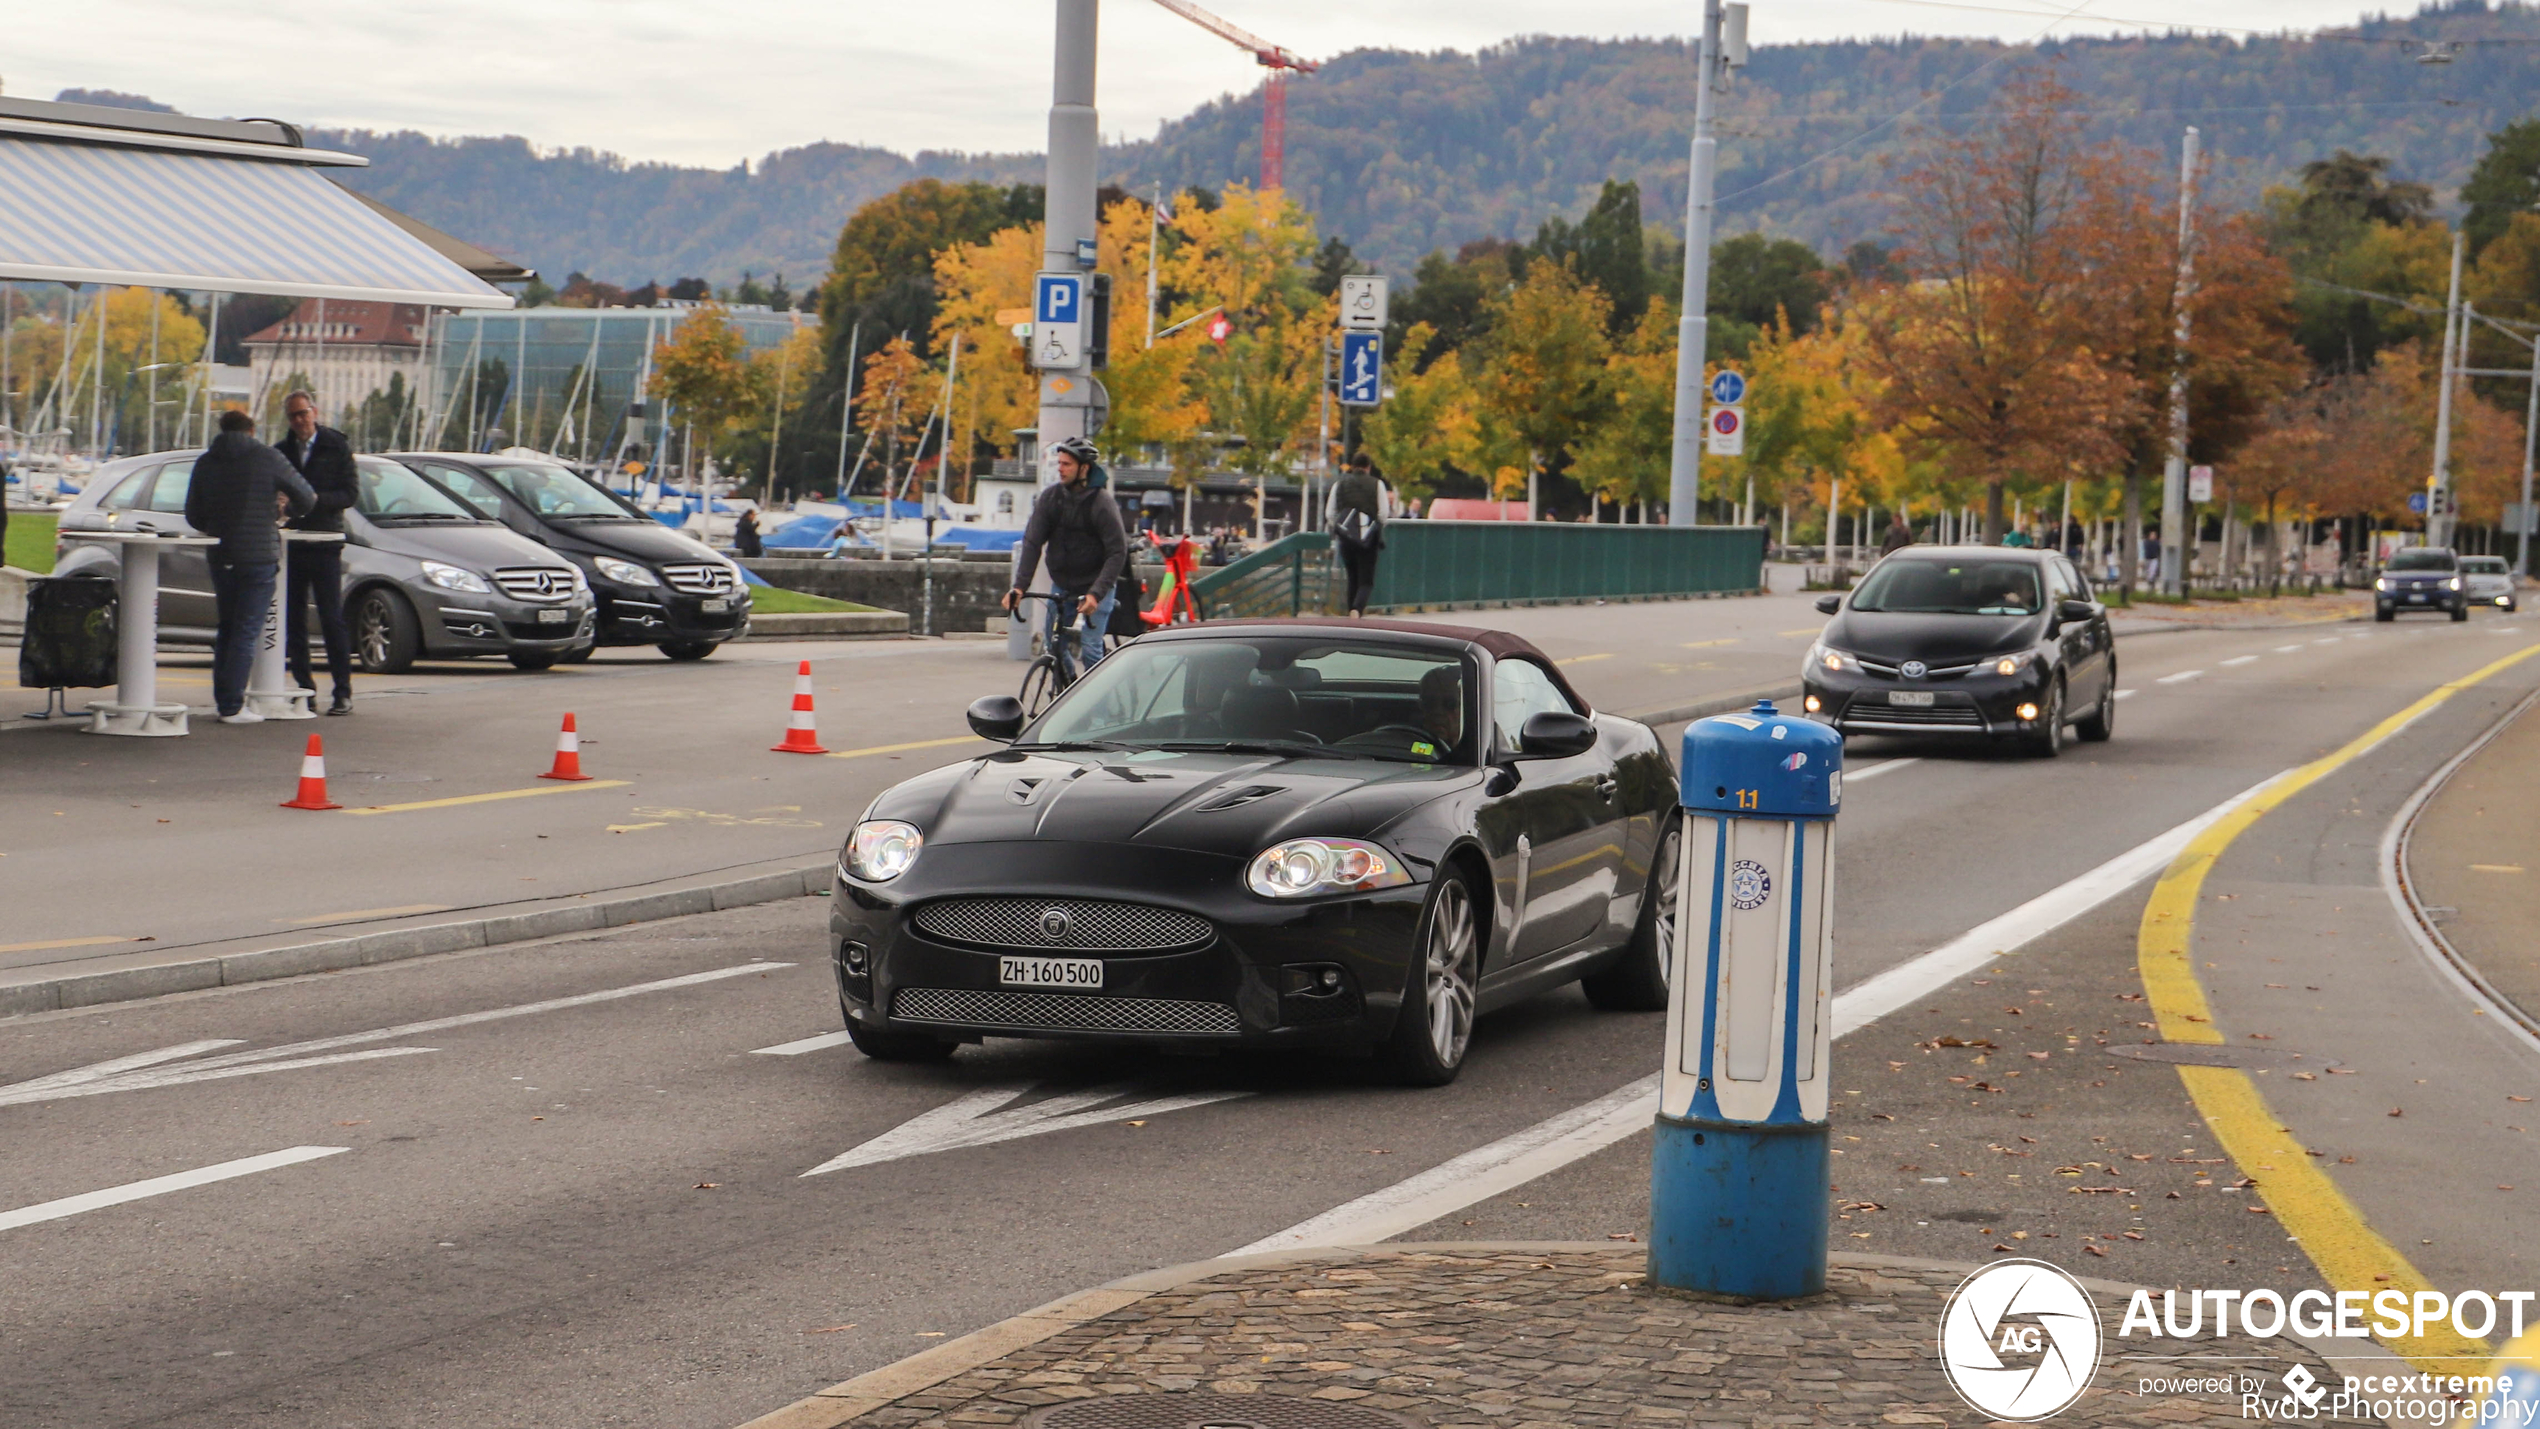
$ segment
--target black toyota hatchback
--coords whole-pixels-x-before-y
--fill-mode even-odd
[[[1804,712],[1848,734],[1981,737],[2025,746],[2040,757],[2059,754],[2068,725],[2085,740],[2106,740],[2113,732],[2118,673],[2107,613],[2073,563],[2055,552],[1991,547],[1908,547],[1874,565],[1848,599],[1826,596],[1817,608],[1835,616],[1807,656],[1803,670]]]
[[[1457,1075],[1476,1015],[1573,981],[1606,1008],[1663,1009],[1679,864],[1673,768],[1648,725],[1591,710],[1536,648],[1502,632],[1376,621],[1294,620],[1181,626],[1147,635],[1107,657],[1029,726],[1011,696],[973,705],[972,728],[1006,748],[921,775],[883,793],[861,814],[843,852],[829,930],[840,999],[854,1045],[879,1059],[931,1059],[985,1036],[1097,1039],[1155,1045],[1380,1051],[1405,1081],[1434,1086]]]
[[[698,660],[746,631],[751,601],[737,566],[702,543],[668,529],[620,497],[558,463],[536,458],[499,455],[425,453],[394,456],[480,512],[567,558],[583,570],[595,600],[595,644],[607,646],[654,645],[672,660]],[[590,646],[583,646],[572,658],[588,657]]]

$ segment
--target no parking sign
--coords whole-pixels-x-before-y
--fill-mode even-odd
[[[1744,424],[1742,407],[1722,406],[1712,409],[1708,419],[1707,452],[1717,456],[1742,456],[1744,444]]]

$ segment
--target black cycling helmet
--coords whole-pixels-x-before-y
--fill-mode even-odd
[[[1095,467],[1100,465],[1099,449],[1085,437],[1071,437],[1055,443],[1051,449],[1053,454],[1069,456],[1088,467]]]

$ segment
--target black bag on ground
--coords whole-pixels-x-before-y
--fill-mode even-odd
[[[19,661],[19,685],[34,689],[111,687],[118,684],[118,593],[115,581],[96,577],[59,577],[31,580],[27,587],[27,611]]]

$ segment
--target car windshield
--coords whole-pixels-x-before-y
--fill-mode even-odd
[[[1880,562],[1866,577],[1850,603],[1854,611],[1875,612],[2023,616],[2041,609],[2038,567],[2025,561],[1921,558],[1898,556]]]
[[[1138,641],[1103,659],[1026,733],[1018,748],[1085,747],[1139,750],[1225,750],[1370,758],[1428,764],[1469,762],[1473,667],[1461,654],[1345,638],[1261,636],[1240,638]]]
[[[415,521],[478,523],[477,514],[409,468],[395,462],[374,458],[361,458],[356,461],[357,479],[356,510],[373,520],[390,522]]]
[[[2456,560],[2453,551],[2437,548],[2416,548],[2393,552],[2385,568],[2392,571],[2450,572],[2456,570]]]
[[[2463,571],[2470,574],[2491,575],[2504,575],[2509,573],[2508,565],[2502,557],[2465,557],[2461,563]]]
[[[568,519],[582,518],[637,519],[610,494],[566,468],[548,463],[516,462],[486,462],[481,468],[540,517]]]

